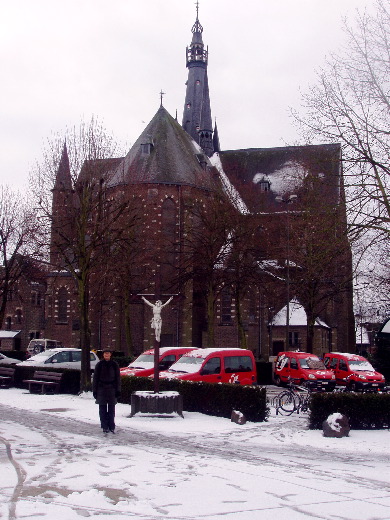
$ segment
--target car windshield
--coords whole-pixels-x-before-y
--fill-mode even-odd
[[[374,372],[375,371],[373,367],[368,361],[358,360],[350,360],[348,361],[350,369],[356,371],[370,371]]]
[[[154,365],[154,354],[152,353],[150,354],[142,354],[134,361],[127,366],[130,368],[148,368]]]
[[[49,351],[44,351],[29,358],[27,361],[35,361],[44,360],[50,356],[54,355],[52,350]]]
[[[315,370],[320,369],[325,369],[325,365],[324,364],[320,359],[311,357],[307,357],[309,358],[305,358],[299,359],[299,361],[301,368],[307,369],[311,369]]]
[[[180,360],[172,365],[168,371],[178,373],[176,372],[187,373],[194,373],[198,371],[200,366],[203,362],[205,358],[199,357],[182,356]]]

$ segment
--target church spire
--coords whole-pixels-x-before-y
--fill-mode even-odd
[[[201,147],[208,156],[213,155],[212,123],[207,71],[208,55],[208,49],[204,47],[202,36],[203,28],[199,21],[199,4],[197,1],[196,5],[197,13],[196,20],[192,28],[193,35],[191,44],[186,50],[186,65],[188,69],[188,76],[182,126]]]
[[[72,190],[72,185],[70,169],[69,158],[66,144],[65,140],[64,144],[61,157],[57,171],[56,176],[55,182],[54,189],[61,190]]]

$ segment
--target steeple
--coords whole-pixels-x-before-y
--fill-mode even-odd
[[[54,188],[56,190],[71,190],[72,186],[70,170],[69,160],[66,143],[65,141],[64,144],[60,161],[57,171],[56,176]]]
[[[220,150],[220,144],[218,131],[217,126],[216,120],[215,122],[213,137],[213,146],[214,152],[219,152]]]
[[[182,126],[201,147],[206,155],[211,156],[214,152],[212,136],[213,135],[207,71],[208,55],[208,49],[205,49],[202,38],[203,28],[199,21],[198,13],[199,11],[199,4],[197,1],[196,5],[197,13],[196,20],[192,28],[193,35],[191,44],[186,50],[186,65],[188,69],[188,76]]]

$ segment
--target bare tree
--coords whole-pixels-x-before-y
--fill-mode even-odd
[[[19,193],[12,191],[7,185],[0,187],[0,260],[1,264],[0,271],[0,326],[4,321],[6,307],[8,299],[13,289],[22,275],[28,270],[29,262],[26,262],[26,257],[38,258],[40,254],[40,250],[37,239],[40,232],[35,210],[31,205],[27,196],[23,196]]]
[[[227,281],[226,270],[226,263],[231,253],[233,238],[231,231],[231,214],[236,211],[225,198],[216,194],[211,194],[206,201],[195,201],[187,204],[186,211],[187,215],[184,234],[183,255],[181,270],[181,285],[190,279],[194,286],[194,292],[202,302],[206,311],[207,321],[207,347],[215,347],[215,320],[216,302],[221,291]],[[197,300],[195,296],[195,305]]]
[[[295,117],[301,124],[307,141],[319,138],[342,144],[350,221],[355,232],[371,229],[389,236],[390,230],[390,134],[389,130],[390,116],[390,91],[389,86],[390,50],[390,0],[376,0],[376,10],[371,14],[367,12],[358,13],[355,25],[345,24],[347,43],[345,50],[331,56],[322,70],[318,71],[318,82],[303,96],[303,103],[306,109],[302,115],[295,113]]]
[[[112,158],[116,149],[114,141],[101,124],[93,119],[89,124],[82,123],[79,128],[69,131],[64,138],[56,139],[50,143],[43,164],[39,165],[31,178],[31,183],[37,199],[41,216],[46,222],[47,242],[50,246],[50,261],[54,269],[67,271],[75,282],[80,329],[80,347],[82,351],[81,374],[81,390],[89,389],[90,384],[90,350],[91,342],[90,319],[91,300],[98,297],[93,291],[91,279],[98,276],[100,281],[104,280],[110,270],[110,253],[123,238],[126,227],[123,223],[129,206],[126,187],[111,187],[110,183],[116,163]],[[61,159],[59,152],[62,146]]]

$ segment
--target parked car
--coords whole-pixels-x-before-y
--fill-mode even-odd
[[[31,357],[25,361],[18,363],[18,366],[24,366],[54,368],[62,368],[81,369],[81,349],[71,348],[56,348],[52,349],[46,350],[36,355]],[[93,370],[99,359],[94,352],[90,352],[90,357],[91,369]]]
[[[376,371],[366,358],[358,355],[347,353],[329,353],[324,356],[324,362],[326,367],[334,372],[337,384],[342,385],[346,385],[348,389],[355,390],[376,390],[385,388],[385,377],[380,373]]]
[[[120,369],[121,376],[129,375],[132,376],[139,376],[146,377],[154,373],[154,349],[149,349],[143,353],[126,367]],[[159,370],[166,370],[184,354],[195,349],[194,347],[164,347],[159,349]]]
[[[42,338],[38,339],[31,339],[27,348],[27,355],[32,356],[48,349],[58,348],[62,347],[62,342],[56,340]]]
[[[201,382],[218,383],[234,383],[244,385],[251,385],[256,383],[256,367],[253,353],[249,350],[242,349],[212,348],[204,348],[191,351],[184,355],[167,370],[160,373],[161,378],[177,379]]]
[[[334,389],[336,385],[336,379],[333,371],[327,369],[322,361],[315,355],[310,353],[302,352],[287,351],[285,352],[279,352],[275,362],[274,375],[275,383],[280,386],[290,380],[298,384],[303,384],[311,388],[315,388],[330,391]]]
[[[20,363],[20,360],[15,358],[12,358],[0,353],[0,364],[15,364]]]

